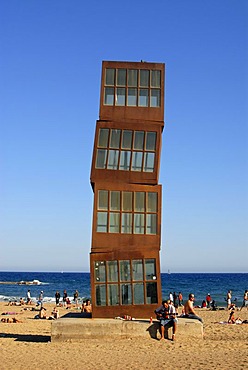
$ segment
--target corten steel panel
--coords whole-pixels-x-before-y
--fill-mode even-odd
[[[100,99],[100,112],[99,116],[100,120],[128,120],[137,119],[145,121],[157,121],[164,122],[164,95],[165,73],[165,63],[134,62],[125,62],[103,61],[102,64],[101,90]],[[161,107],[142,107],[120,106],[111,106],[103,104],[104,94],[104,87],[105,69],[108,68],[117,68],[138,69],[161,70]]]
[[[93,318],[113,318],[118,316],[123,317],[121,316],[128,315],[137,318],[150,318],[152,315],[155,319],[154,311],[162,301],[160,265],[159,252],[151,251],[140,251],[135,252],[131,255],[126,251],[119,250],[107,253],[90,253],[90,265],[91,287],[91,298],[93,310],[92,315]],[[157,293],[158,303],[151,304],[127,305],[103,306],[96,306],[95,287],[95,278],[94,261],[107,261],[135,259],[148,259],[153,257],[156,261]]]
[[[138,184],[149,184],[154,185],[158,183],[160,166],[160,158],[162,142],[162,133],[163,127],[160,123],[150,122],[136,121],[132,123],[130,122],[97,121],[95,133],[94,147],[93,151],[91,171],[91,175],[90,180],[93,187],[94,183],[100,181],[106,181],[110,182],[113,181],[121,183],[125,182],[129,183]],[[128,171],[122,170],[103,169],[99,169],[95,168],[97,148],[98,138],[100,128],[116,129],[138,131],[140,130],[145,132],[152,131],[157,133],[154,170],[153,172]]]
[[[125,183],[120,184],[113,181],[112,183],[102,182],[96,182],[94,190],[94,204],[93,215],[92,238],[92,242],[91,251],[109,251],[122,248],[130,251],[142,249],[143,250],[159,250],[161,241],[161,215],[162,193],[162,185],[156,185],[152,186],[148,185],[125,184]],[[97,218],[97,198],[98,190],[109,190],[139,192],[155,192],[158,194],[157,205],[158,209],[157,216],[157,235],[143,234],[134,234],[96,232]]]

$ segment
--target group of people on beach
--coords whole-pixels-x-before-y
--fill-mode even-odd
[[[157,317],[160,322],[161,332],[161,340],[165,339],[165,328],[169,328],[172,327],[172,339],[174,342],[177,328],[177,315],[176,308],[172,300],[168,299],[162,301],[162,305],[154,311]],[[196,313],[194,309],[194,303],[195,297],[193,293],[190,293],[188,299],[183,307],[182,313],[183,314],[179,317],[199,320],[203,324],[203,320]]]
[[[177,311],[178,305],[174,303],[176,300],[172,299],[171,292],[168,300],[163,300],[161,306],[154,311],[160,323],[161,333],[161,340],[165,339],[165,328],[169,328],[172,327],[172,339],[174,342],[176,333],[178,320],[177,317],[178,313]],[[200,321],[203,325],[203,319],[197,315],[195,311],[194,305],[195,297],[193,293],[190,293],[188,299],[184,305],[182,311],[181,318],[195,319]],[[248,320],[243,320],[239,317],[235,318],[235,305],[232,301],[231,293],[230,289],[227,294],[227,309],[231,311],[228,320],[228,324],[246,324]],[[209,292],[206,297],[205,305],[200,307],[216,309],[215,301],[213,301]],[[241,308],[239,308],[240,312],[245,306],[248,310],[248,290],[245,290],[243,298],[243,302]]]

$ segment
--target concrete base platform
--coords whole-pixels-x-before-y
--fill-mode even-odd
[[[159,322],[154,321],[151,325],[148,320],[138,320],[126,321],[115,319],[98,319],[76,318],[61,318],[52,322],[51,335],[51,340],[56,341],[77,340],[84,339],[107,338],[131,338],[138,337],[160,339],[160,334],[159,332],[160,328]],[[179,318],[178,320],[177,331],[176,335],[178,339],[187,337],[201,339],[203,338],[203,326],[200,321],[191,319]],[[171,327],[166,334],[167,338],[172,338]]]

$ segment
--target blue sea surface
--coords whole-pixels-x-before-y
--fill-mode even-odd
[[[168,298],[170,292],[182,292],[185,301],[190,293],[194,293],[196,298],[196,304],[200,305],[202,301],[209,292],[216,302],[218,306],[226,306],[225,298],[228,290],[232,290],[232,295],[239,307],[242,303],[244,290],[248,288],[248,273],[243,273],[161,273],[162,285],[162,295],[164,299]],[[35,302],[39,294],[40,290],[44,290],[44,301],[51,302],[55,301],[54,295],[57,290],[62,294],[65,288],[71,300],[76,289],[79,291],[79,301],[81,302],[85,299],[90,297],[90,273],[70,273],[66,272],[62,273],[54,272],[0,272],[0,282],[11,282],[30,281],[37,280],[41,282],[41,285],[0,284],[0,301],[18,300],[22,297],[25,298],[28,289],[30,289],[32,298]]]

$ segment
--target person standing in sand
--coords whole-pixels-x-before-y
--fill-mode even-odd
[[[179,292],[178,297],[178,302],[179,306],[182,306],[183,302],[183,296],[181,292]]]
[[[245,290],[243,298],[243,302],[241,307],[240,310],[241,311],[243,307],[246,307],[248,311],[248,290]]]
[[[196,319],[203,323],[203,321],[200,317],[196,315],[196,313],[194,309],[194,302],[195,298],[193,293],[191,293],[190,292],[188,301],[185,303],[184,308],[184,317],[192,319]]]
[[[56,291],[55,296],[56,306],[59,306],[60,294],[58,291]]]
[[[63,306],[67,307],[67,294],[66,290],[64,290],[63,295]]]
[[[230,289],[227,293],[226,302],[227,300],[227,308],[230,309],[232,302],[231,301],[232,297],[231,293],[232,293]]]
[[[78,300],[79,294],[77,289],[74,294],[74,301],[76,305],[77,308],[78,305]]]
[[[31,303],[31,293],[30,289],[28,289],[26,297],[27,297],[27,302],[26,303],[31,305],[32,301]]]

